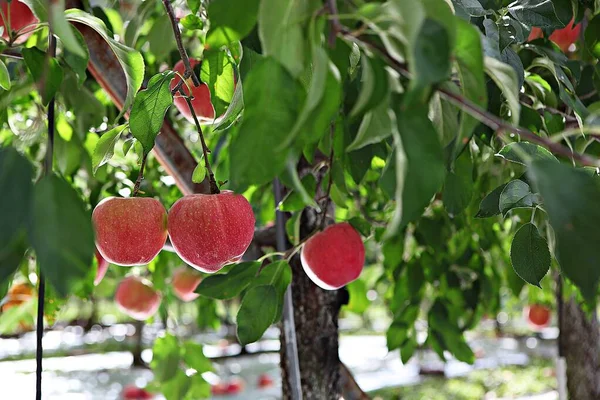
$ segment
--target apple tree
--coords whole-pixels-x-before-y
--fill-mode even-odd
[[[486,316],[500,311],[502,292],[557,306],[560,331],[560,355],[566,359],[570,398],[581,400],[598,398],[600,332],[594,310],[600,276],[599,158],[600,154],[600,3],[589,0],[297,0],[60,1],[2,0],[0,59],[0,293],[4,306],[0,321],[37,320],[38,334],[52,323],[70,295],[86,299],[102,290],[126,309],[130,292],[144,292],[149,304],[137,317],[170,320],[170,306],[178,297],[195,305],[200,329],[218,326],[223,303],[234,306],[237,337],[242,345],[259,340],[270,325],[280,324],[284,398],[351,398],[351,376],[338,357],[338,319],[340,312],[363,313],[370,305],[366,290],[376,290],[391,320],[386,335],[389,350],[398,349],[404,363],[421,347],[431,348],[444,360],[448,355],[471,364],[476,357],[463,336]],[[106,197],[152,198],[169,210],[180,199],[201,193],[211,200],[231,190],[251,205],[255,223],[250,245],[240,261],[230,253],[214,270],[177,279],[172,275],[184,265],[177,240],[160,243],[158,255],[131,268],[111,265],[99,286],[103,256],[93,260],[100,230],[92,225],[92,211]],[[211,368],[199,344],[168,334],[154,344],[155,387],[169,399],[195,399],[209,396],[209,386],[200,375]],[[363,271],[352,263],[343,266],[359,273],[325,289],[305,272],[310,254],[300,256],[327,226],[344,223],[362,238],[366,254]],[[228,233],[221,242],[198,231],[198,259],[240,243],[237,235]],[[118,231],[125,221],[141,221],[115,243],[127,242],[146,232],[145,213],[108,217]],[[16,281],[38,289],[26,302],[13,299]],[[349,253],[363,246],[336,239],[323,246]],[[219,229],[238,216],[237,206],[205,229]],[[337,265],[341,256],[317,256],[312,264]],[[181,219],[182,234],[191,234],[197,225]],[[416,321],[426,321],[426,340],[419,339]],[[174,281],[194,282],[185,289]]]

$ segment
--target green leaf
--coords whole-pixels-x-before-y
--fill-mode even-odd
[[[8,283],[10,278],[15,272],[21,263],[25,255],[27,245],[24,232],[21,230],[21,235],[17,236],[15,235],[14,239],[9,243],[1,242],[0,249],[0,287],[4,282]],[[0,294],[0,299],[5,296],[1,293]]]
[[[370,305],[370,301],[367,297],[367,286],[364,281],[359,279],[349,283],[346,287],[349,293],[350,300],[346,307],[348,311],[361,315],[367,310]]]
[[[512,242],[510,254],[512,265],[516,273],[525,281],[533,285],[541,288],[540,283],[541,279],[546,275],[549,270],[551,261],[551,255],[546,240],[540,235],[536,226],[531,223],[526,223],[517,230]]]
[[[372,109],[382,102],[387,96],[389,92],[389,81],[388,74],[385,69],[385,64],[378,58],[363,55],[361,58],[361,82],[359,95],[349,115],[353,117]]]
[[[33,297],[24,303],[18,306],[11,308],[4,312],[0,313],[0,334],[6,334],[14,331],[17,326],[22,322],[28,322],[33,323],[33,316],[35,312],[37,304],[36,298]]]
[[[389,98],[388,101],[383,101],[375,108],[365,114],[358,129],[357,134],[353,141],[346,149],[346,151],[351,151],[356,150],[368,145],[380,142],[390,136],[395,128],[395,116],[392,110],[390,110]]]
[[[510,117],[513,124],[518,125],[520,113],[519,92],[518,80],[514,69],[509,65],[490,57],[485,57],[484,61],[485,71],[492,79],[501,90],[507,102],[507,104],[511,113]]]
[[[187,4],[190,9],[192,14],[196,14],[199,11],[201,3],[201,0],[187,0]]]
[[[75,28],[68,23],[65,17],[65,0],[57,0],[49,3],[50,5],[49,15],[53,33],[60,39],[64,47],[67,51],[80,58],[89,58],[89,53],[85,44],[77,37]]]
[[[211,100],[215,108],[215,115],[219,116],[225,113],[233,99],[235,87],[234,70],[233,64],[231,60],[224,51],[205,51],[201,65],[200,80],[208,85],[211,95]]]
[[[562,164],[547,160],[539,160],[532,163],[529,173],[533,183],[542,196],[544,203],[544,208],[548,215],[556,237],[555,255],[561,267],[562,272],[580,289],[584,297],[589,301],[594,300],[597,293],[597,287],[600,276],[600,245],[600,229],[600,208],[596,202],[600,197],[600,183],[598,177]]]
[[[357,217],[353,217],[346,222],[350,223],[362,236],[366,237],[370,236],[371,232],[371,228],[372,226],[368,221],[361,217],[355,216]]]
[[[204,355],[203,350],[203,346],[199,344],[195,343],[191,341],[185,341],[183,348],[183,358],[187,366],[196,370],[200,374],[204,372],[211,371],[213,370],[212,364],[210,360]]]
[[[192,181],[195,183],[200,183],[205,179],[206,175],[206,168],[203,163],[198,163],[194,170],[192,174]]]
[[[540,0],[525,0],[511,3],[508,9],[509,13],[516,19],[523,24],[527,26],[533,26],[543,28],[563,28],[568,23],[572,16],[571,2],[560,0],[556,1]],[[562,4],[568,4],[565,8]]]
[[[145,154],[149,153],[153,147],[157,135],[164,122],[164,117],[168,109],[173,103],[173,97],[169,86],[170,82],[174,75],[174,71],[167,71],[155,75],[150,79],[147,88],[137,93],[134,100],[129,120],[129,124],[132,135],[142,144]]]
[[[546,149],[538,145],[527,142],[514,142],[508,144],[501,149],[497,156],[504,158],[508,161],[523,165],[526,165],[530,162],[538,160],[548,160],[558,162],[557,158],[550,152]]]
[[[500,202],[500,196],[502,192],[506,186],[506,184],[502,184],[496,188],[486,196],[484,198],[481,202],[477,213],[475,217],[478,218],[486,218],[494,216],[500,214],[501,212],[499,204]]]
[[[95,249],[94,236],[90,215],[77,193],[67,182],[54,175],[50,175],[37,182],[34,188],[33,206],[28,233],[30,242],[35,250],[40,268],[50,282],[61,296],[67,296],[71,291],[73,284],[89,275],[89,269]]]
[[[532,192],[529,185],[521,180],[513,180],[506,185],[502,191],[499,198],[499,207],[502,213],[505,214],[509,211],[516,208],[532,208],[540,203],[538,195]]]
[[[12,245],[24,231],[27,225],[27,220],[31,213],[31,207],[33,187],[32,183],[33,175],[33,167],[29,161],[12,147],[0,147],[0,197],[0,253],[2,253],[6,246],[6,251],[11,252]]]
[[[448,213],[454,216],[460,214],[469,204],[473,194],[473,168],[470,153],[466,151],[457,161],[454,171],[450,171],[446,176],[443,189],[442,197],[444,205]]]
[[[256,24],[260,0],[250,0],[246,1],[234,0],[218,0],[210,2],[208,9],[208,14],[210,22],[210,29],[207,34],[206,42],[212,48],[217,48],[242,39],[250,33]]]
[[[268,285],[255,286],[248,290],[243,299],[236,318],[237,328],[237,336],[241,346],[258,341],[263,335],[266,330],[274,321],[277,311],[277,294],[274,286]]]
[[[189,14],[180,20],[180,22],[183,26],[185,28],[189,30],[199,30],[203,29],[204,25],[204,24],[201,18],[193,14]]]
[[[415,82],[419,85],[427,85],[443,81],[447,79],[451,72],[450,53],[452,49],[448,32],[442,24],[432,19],[427,18],[421,27],[416,39],[413,50]]]
[[[203,279],[200,283],[195,292],[203,296],[223,300],[232,298],[238,296],[254,279],[260,267],[260,262],[244,262],[235,265],[228,273],[211,275]]]
[[[455,51],[456,63],[460,81],[461,83],[460,87],[463,95],[467,98],[485,109],[487,106],[487,99],[481,39],[479,30],[468,22],[457,18],[457,41]],[[479,124],[479,121],[464,111],[460,111],[460,124],[451,158],[451,162],[461,153],[472,136],[474,128]]]
[[[5,64],[0,59],[0,87],[6,90],[10,90],[11,86],[10,77],[8,70]]]
[[[171,369],[173,373],[173,377],[168,380],[160,385],[160,389],[166,400],[185,400],[189,390],[192,384],[192,380],[186,374],[183,370],[176,368]]]
[[[303,104],[304,94],[300,85],[279,63],[272,58],[266,58],[257,62],[249,73],[244,83],[244,118],[237,134],[230,145],[230,182],[239,189],[251,184],[262,184],[270,181],[284,169],[287,158],[287,151],[279,150],[277,144],[282,142],[291,130],[299,112],[299,105]],[[269,85],[264,84],[269,81]]]
[[[65,63],[74,71],[78,78],[78,85],[81,86],[85,81],[87,77],[86,72],[89,60],[89,51],[86,44],[82,34],[77,30],[72,27],[74,38],[79,42],[84,52],[83,56],[76,52],[72,52],[69,48],[64,49],[63,56]]]
[[[166,60],[170,52],[177,49],[177,44],[172,29],[172,25],[170,19],[166,13],[162,13],[152,24],[147,36],[146,40],[149,46],[150,51],[156,56],[157,61],[161,61]]]
[[[24,48],[22,51],[23,58],[34,80],[37,84],[41,95],[43,104],[47,105],[58,90],[63,80],[63,71],[55,58],[48,58],[46,53],[37,48]]]
[[[445,175],[443,154],[437,133],[427,115],[427,106],[416,103],[411,103],[404,106],[398,116],[398,130],[400,134],[403,150],[406,155],[406,163],[401,158],[397,158],[397,179],[404,174],[403,185],[398,181],[396,189],[396,197],[397,209],[386,233],[388,238],[409,222],[418,218],[429,204],[442,185]],[[400,217],[397,212],[401,206]],[[398,196],[399,191],[402,195]]]
[[[155,378],[158,382],[163,383],[168,381],[175,377],[177,372],[179,369],[179,363],[181,359],[181,349],[179,341],[174,335],[168,333],[161,337],[156,338],[152,349],[153,353],[153,357],[150,364]]]
[[[292,176],[295,190],[288,193],[278,206],[278,210],[288,212],[299,211],[308,205],[319,208],[314,199],[316,192],[316,178],[311,174],[305,175],[300,181],[294,165],[293,171],[289,167],[289,172]]]
[[[264,267],[256,279],[251,284],[250,288],[262,285],[268,285],[274,287],[276,292],[276,311],[274,321],[278,321],[281,317],[283,311],[284,297],[286,291],[292,279],[292,272],[289,263],[285,260],[278,260]]]
[[[304,62],[305,44],[303,35],[302,24],[303,18],[307,16],[308,6],[308,0],[261,0],[258,12],[258,32],[264,55],[273,57],[286,67],[293,76],[298,77],[304,69]],[[244,2],[244,12],[249,12]]]
[[[104,133],[97,142],[92,155],[92,164],[94,175],[99,167],[107,163],[114,155],[114,148],[122,132],[128,127],[124,124],[116,127]],[[123,154],[126,154],[125,150]]]
[[[115,55],[125,75],[127,84],[127,94],[121,111],[117,119],[119,119],[130,107],[136,94],[142,83],[144,76],[144,61],[141,53],[114,40],[103,21],[80,10],[74,9],[68,9],[65,13],[67,21],[84,24],[93,29],[106,41]]]

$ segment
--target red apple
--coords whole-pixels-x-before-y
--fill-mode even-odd
[[[168,230],[172,245],[178,255],[186,262],[195,268],[203,272],[213,273],[221,269],[227,263],[239,260],[250,244],[253,238],[255,218],[251,206],[245,198],[230,191],[224,191],[219,194],[210,195],[198,194],[185,196],[177,201],[170,210],[168,216]]]
[[[233,377],[231,381],[229,381],[227,385],[226,392],[228,394],[236,394],[242,392],[244,389],[245,384],[243,380],[240,378]]]
[[[23,43],[31,36],[32,32],[35,27],[35,23],[39,22],[27,5],[18,0],[12,0],[11,4],[4,1],[1,2],[2,15],[10,21],[10,30],[14,32],[19,31],[19,36],[14,42],[18,44]],[[0,26],[4,27],[4,30],[1,37],[8,40],[9,36],[8,28],[6,27],[4,19],[0,17]],[[21,28],[25,28],[21,32]]]
[[[133,385],[128,385],[123,389],[122,396],[123,400],[149,400],[154,398],[154,396],[143,388],[139,388]]]
[[[257,384],[259,388],[266,388],[271,387],[275,384],[274,383],[273,379],[267,374],[261,374],[258,379],[258,380]]]
[[[211,393],[214,395],[223,395],[227,394],[227,384],[222,382],[220,382],[213,385],[211,385]]]
[[[142,321],[155,314],[160,304],[161,300],[160,294],[155,290],[147,280],[133,276],[129,276],[122,280],[118,286],[115,295],[115,299],[121,311],[135,319]]]
[[[568,52],[569,48],[572,44],[576,42],[580,34],[581,24],[574,25],[574,20],[572,19],[568,25],[564,28],[555,30],[550,36],[549,39],[556,44],[564,53]],[[528,42],[543,37],[543,31],[537,27],[533,27],[528,38]]]
[[[177,297],[178,297],[183,301],[188,302],[196,299],[199,295],[194,292],[203,277],[194,270],[186,267],[181,267],[174,271],[172,282],[174,291]]]
[[[96,249],[95,255],[97,262],[97,269],[96,276],[94,280],[94,285],[97,286],[102,280],[108,268],[109,264],[102,256],[98,250]]]
[[[182,87],[186,95],[190,96],[190,88],[193,98],[191,101],[194,111],[199,120],[208,120],[212,121],[215,117],[215,111],[211,99],[210,91],[207,85],[203,83],[196,87],[190,78],[187,79],[187,86],[185,83]],[[193,122],[193,118],[186,100],[179,94],[174,97],[174,104],[176,107],[188,121]],[[185,72],[185,66],[181,60],[174,66],[173,70],[183,76]],[[170,88],[173,89],[181,80],[181,76],[177,76],[171,81]],[[199,64],[200,60],[190,59],[190,64],[192,68]]]
[[[340,223],[328,226],[324,231],[316,234],[307,241],[301,251],[301,262],[305,272],[315,284],[326,290],[334,290],[342,287],[358,278],[363,268],[365,259],[365,250],[361,237],[349,223]]]
[[[96,233],[96,246],[102,257],[111,263],[124,266],[141,265],[147,264],[155,258],[165,244],[167,237],[166,222],[167,218],[165,209],[157,199],[136,197],[132,198],[122,198],[110,197],[101,201],[94,210],[92,216]]]
[[[549,325],[551,314],[551,312],[549,308],[543,305],[538,304],[534,304],[525,308],[525,313],[528,321],[533,327],[538,329],[543,328]]]

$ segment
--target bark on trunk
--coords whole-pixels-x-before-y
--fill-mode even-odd
[[[595,311],[591,318],[584,312],[573,297],[563,302],[559,301],[560,313],[559,319],[560,331],[559,347],[561,355],[566,358],[567,372],[567,389],[570,400],[595,400],[600,399],[600,359],[599,355],[600,335],[598,322]]]
[[[300,263],[300,258],[297,254],[290,262],[293,271],[292,289],[298,352],[303,400],[319,399],[317,400],[333,399],[337,400],[341,397],[340,364],[338,353],[338,316],[341,305],[347,302],[347,293],[344,289],[337,291],[326,291],[316,286],[304,272]],[[283,385],[283,399],[291,399],[286,359],[285,335],[282,329],[281,346],[281,365]],[[312,232],[316,224],[316,217],[314,213],[304,212],[302,217],[300,233],[301,237],[305,237]]]

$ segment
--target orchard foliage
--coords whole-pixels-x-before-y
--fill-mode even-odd
[[[405,362],[419,345],[431,346],[443,359],[446,350],[462,361],[473,362],[474,355],[462,336],[486,314],[498,311],[504,287],[518,297],[527,281],[531,298],[543,298],[555,273],[565,278],[568,289],[594,304],[600,278],[600,183],[598,178],[600,121],[600,4],[590,0],[391,0],[385,1],[251,0],[176,1],[174,5],[187,52],[195,61],[193,68],[214,111],[198,116],[211,154],[201,148],[198,128],[181,107],[195,82],[174,66],[181,60],[169,17],[160,1],[148,0],[64,11],[64,2],[25,1],[39,20],[33,33],[22,45],[19,31],[3,34],[0,49],[0,295],[4,297],[13,279],[30,279],[36,263],[51,285],[47,316],[50,324],[68,294],[87,297],[94,287],[92,209],[105,197],[132,194],[140,165],[147,164],[139,192],[160,200],[167,210],[182,195],[151,153],[165,116],[170,119],[200,164],[193,175],[196,183],[210,179],[209,160],[220,188],[243,194],[254,208],[257,230],[273,222],[275,208],[288,212],[287,235],[294,247],[302,244],[299,231],[301,213],[311,210],[323,214],[334,204],[336,222],[348,221],[364,238],[367,256],[365,271],[374,271],[367,283],[383,294],[392,322],[387,332],[388,348],[399,348]],[[227,266],[222,272],[204,278],[197,288],[198,324],[204,328],[218,323],[215,300],[241,298],[236,329],[241,343],[256,341],[280,317],[284,292],[292,278],[290,266],[283,259],[262,267],[258,260]],[[205,389],[198,374],[188,378],[181,368],[164,369],[163,365],[199,367],[173,336],[167,336],[156,343],[157,377],[169,398],[198,398]],[[86,70],[90,56],[82,31],[93,29],[110,47],[127,82],[127,96],[120,110]],[[175,300],[166,282],[182,260],[164,251],[146,267],[135,267],[132,274],[143,275],[165,294],[159,314],[168,316],[168,303]],[[44,176],[42,161],[47,150],[45,108],[55,96],[57,110],[52,173]],[[352,311],[365,295],[367,279],[349,284]],[[281,204],[275,204],[270,183],[277,177],[290,190]],[[553,42],[561,28],[581,27],[570,45]],[[112,266],[102,284],[113,285],[131,270]],[[415,320],[428,320],[426,343],[417,342]],[[57,56],[47,56],[48,26],[58,38]],[[183,77],[182,92],[171,91]]]

